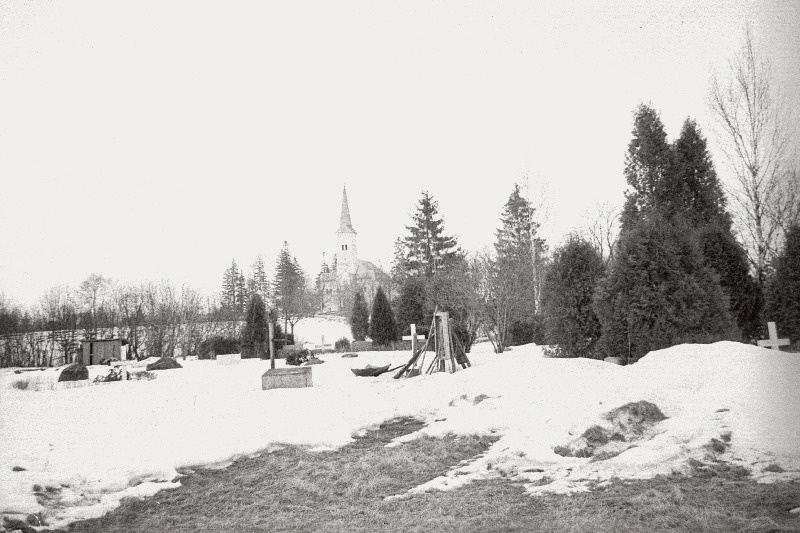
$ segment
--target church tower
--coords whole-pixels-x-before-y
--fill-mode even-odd
[[[343,187],[343,192],[339,228],[335,231],[336,239],[336,256],[337,274],[341,275],[343,274],[352,275],[356,273],[357,265],[357,250],[356,241],[357,233],[352,227],[346,191]]]

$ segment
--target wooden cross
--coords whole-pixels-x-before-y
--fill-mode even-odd
[[[774,322],[768,322],[769,339],[763,340],[758,340],[758,346],[771,348],[778,351],[780,346],[785,346],[790,344],[790,339],[779,339],[777,334],[776,323]]]
[[[411,344],[412,354],[416,353],[417,345],[417,339],[422,339],[423,340],[427,338],[423,335],[418,335],[416,330],[416,326],[413,322],[410,326],[411,331],[411,335],[405,336],[402,337],[402,340],[411,340],[412,346]]]

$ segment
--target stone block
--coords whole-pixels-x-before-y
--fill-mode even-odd
[[[299,367],[274,369],[267,370],[262,376],[262,389],[267,390],[275,388],[301,388],[313,386],[312,381],[312,366],[303,366]]]

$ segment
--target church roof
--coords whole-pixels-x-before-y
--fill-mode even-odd
[[[343,188],[343,193],[341,210],[340,221],[340,225],[336,233],[356,233],[352,226],[347,197],[346,188]]]

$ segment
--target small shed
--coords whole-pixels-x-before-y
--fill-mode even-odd
[[[115,339],[88,339],[82,341],[82,347],[81,360],[84,365],[89,365],[98,364],[105,360],[123,360],[127,359],[127,342],[123,339],[117,338]]]

